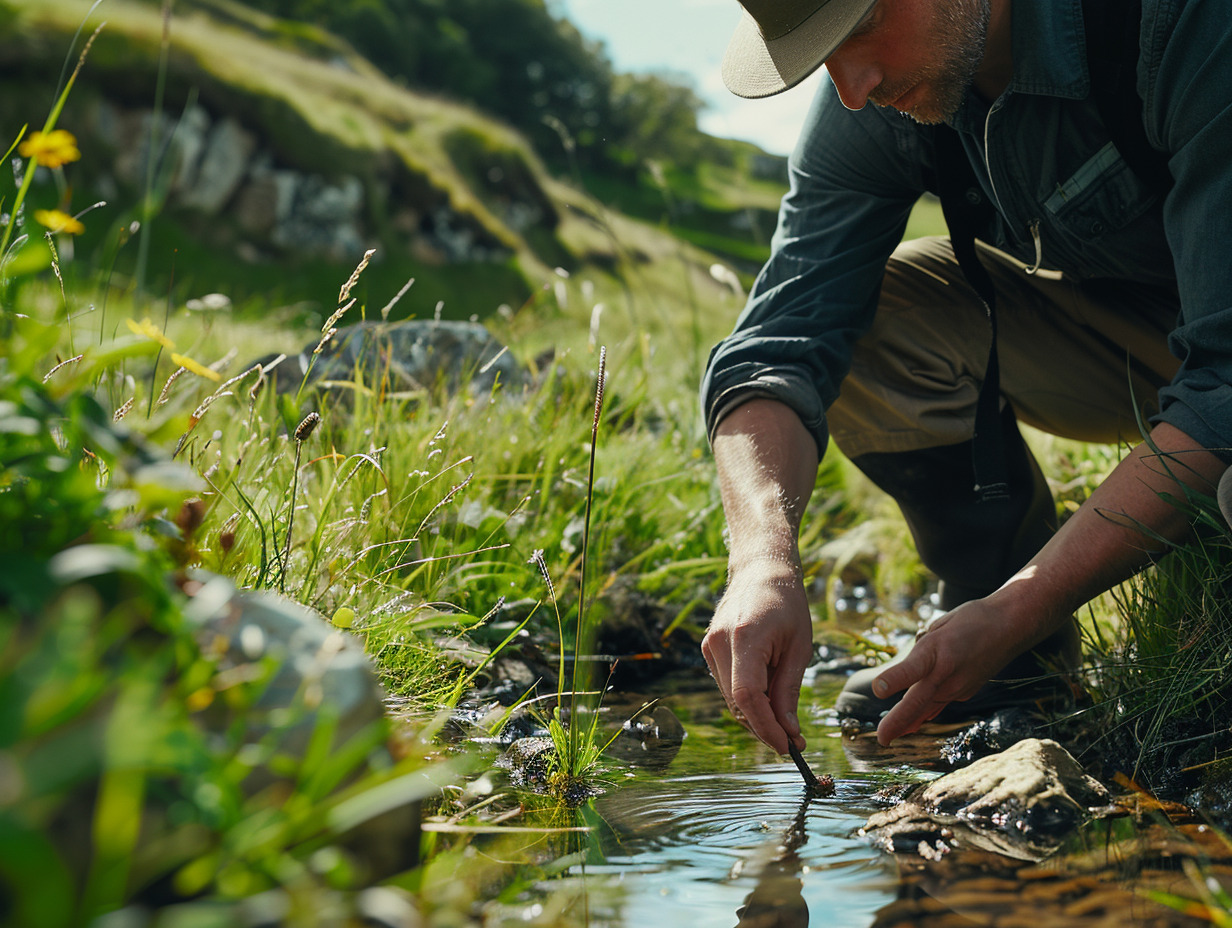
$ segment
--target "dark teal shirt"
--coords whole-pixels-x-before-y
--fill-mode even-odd
[[[1005,92],[989,106],[970,93],[952,122],[999,216],[980,238],[1028,263],[1063,272],[1074,279],[1113,278],[1175,289],[1181,310],[1168,346],[1182,364],[1173,382],[1160,391],[1158,416],[1231,461],[1232,437],[1232,8],[1223,0],[1144,0],[1138,79],[1147,139],[1167,154],[1173,185],[1165,196],[1136,176],[1110,141],[1089,90],[1081,0],[1027,0],[1012,5],[1013,78]],[[868,105],[856,113],[844,109],[829,79],[823,81],[790,162],[790,189],[782,204],[770,257],[732,334],[714,348],[703,380],[702,401],[710,434],[726,412],[753,397],[775,398],[794,408],[824,451],[827,439],[825,414],[850,366],[852,345],[869,327],[886,262],[903,235],[909,212],[921,193],[935,190],[932,131],[891,109]]]

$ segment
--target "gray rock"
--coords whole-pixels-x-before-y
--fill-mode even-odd
[[[220,653],[223,668],[230,669],[272,661],[276,669],[253,708],[251,734],[258,739],[277,729],[280,749],[294,755],[302,752],[323,713],[337,719],[332,742],[337,749],[370,725],[384,721],[383,693],[370,662],[358,640],[331,625],[315,611],[270,591],[235,591],[227,579],[209,576],[204,587],[197,592],[188,615],[198,623],[203,645],[213,653]]]
[[[1219,508],[1225,520],[1232,526],[1232,468],[1228,468],[1224,473],[1218,485],[1217,496]]]
[[[343,177],[336,185],[319,176],[300,177],[293,185],[281,179],[277,198],[276,221],[270,236],[272,243],[287,251],[324,254],[339,260],[364,250],[360,221],[364,203],[362,183],[356,177]]]
[[[242,785],[251,796],[289,775],[285,770],[275,774],[266,764],[272,754],[302,758],[311,740],[327,730],[331,757],[352,745],[367,745],[367,765],[383,769],[394,763],[387,746],[389,724],[384,711],[384,694],[371,663],[357,639],[331,625],[315,611],[269,591],[237,591],[228,579],[202,572],[193,578],[200,584],[184,614],[196,624],[203,651],[215,657],[223,674],[232,674],[237,680],[260,679],[272,663],[272,672],[254,704],[242,710],[242,737],[254,767]],[[418,801],[406,801],[354,826],[338,840],[363,865],[369,878],[380,879],[408,868],[418,862],[420,810]],[[215,702],[214,711],[202,713],[203,724],[225,742],[236,736],[235,718]],[[362,763],[339,784],[348,785],[364,771]]]
[[[352,382],[358,370],[369,387],[384,384],[386,394],[415,394],[442,384],[451,392],[469,390],[476,394],[490,393],[498,381],[507,390],[524,387],[530,380],[529,374],[482,324],[456,321],[409,320],[393,323],[365,322],[340,329],[313,362],[313,354],[317,341],[305,346],[300,353],[283,361],[270,375],[280,393],[297,390],[306,375],[309,383]]]
[[[211,126],[210,116],[202,107],[195,105],[186,110],[174,128],[169,155],[172,159],[170,182],[172,192],[178,194],[192,189],[196,183],[202,157],[205,152]]]
[[[899,805],[871,816],[862,833],[888,852],[935,858],[959,846],[985,851],[1016,859],[1034,861],[1047,857],[1074,828],[1099,807],[1107,805],[1110,796],[1101,784],[1084,774],[1078,762],[1057,742],[1045,739],[1025,739],[1002,753],[984,758],[912,791]]]
[[[208,215],[218,214],[236,192],[248,169],[250,160],[257,147],[256,138],[233,119],[225,118],[218,123],[208,135],[196,174],[191,185],[182,192],[179,199],[183,205],[202,210]]]

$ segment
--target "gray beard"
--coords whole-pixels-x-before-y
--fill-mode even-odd
[[[918,83],[927,82],[931,93],[913,109],[903,113],[921,124],[936,124],[948,121],[958,110],[968,89],[973,85],[976,74],[984,56],[991,13],[989,0],[952,0],[938,5],[933,34],[929,38],[941,51],[940,60],[932,67],[916,74],[896,87],[878,91],[877,95],[884,103],[873,97],[874,104],[886,105]]]

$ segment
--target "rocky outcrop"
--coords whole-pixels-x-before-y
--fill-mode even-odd
[[[339,261],[350,260],[379,239],[387,254],[404,254],[421,262],[434,264],[505,261],[511,254],[509,245],[473,216],[451,208],[448,192],[396,179],[407,167],[390,161],[385,178],[342,173],[331,177],[288,166],[257,128],[246,126],[233,116],[212,114],[199,104],[190,105],[178,118],[156,117],[151,110],[127,109],[106,98],[90,102],[81,121],[90,138],[115,153],[110,170],[95,181],[105,197],[144,189],[149,179],[150,140],[155,138],[154,181],[169,208],[186,210],[215,221],[229,222],[238,254],[249,259],[280,255],[317,256]],[[556,217],[544,208],[544,193],[526,180],[525,171],[515,191],[494,190],[503,214],[516,221],[519,233],[536,224],[553,224]],[[417,202],[400,202],[395,222],[384,222],[380,215],[393,187],[421,192]],[[534,198],[525,204],[514,197],[520,193]]]

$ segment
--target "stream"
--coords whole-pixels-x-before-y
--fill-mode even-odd
[[[1232,887],[1232,852],[1218,833],[1186,817],[1185,810],[1147,803],[1133,813],[1089,823],[1052,857],[1038,863],[961,849],[935,860],[884,853],[859,832],[871,814],[892,804],[885,796],[940,775],[925,768],[935,757],[942,736],[913,736],[891,750],[879,749],[870,736],[842,737],[831,708],[842,679],[818,677],[802,696],[801,719],[808,746],[804,755],[816,773],[835,777],[835,795],[811,799],[790,759],[777,757],[732,721],[712,688],[679,690],[661,700],[683,723],[687,734],[678,751],[648,765],[621,763],[607,767],[607,791],[575,814],[588,831],[548,854],[543,843],[533,845],[546,875],[485,908],[485,925],[579,925],[627,928],[662,925],[695,928],[889,928],[985,925],[1012,926],[1210,925],[1147,898],[1152,890],[1194,895],[1194,860],[1204,864],[1201,879],[1217,876]],[[613,721],[637,709],[636,697],[627,695],[606,709]]]

